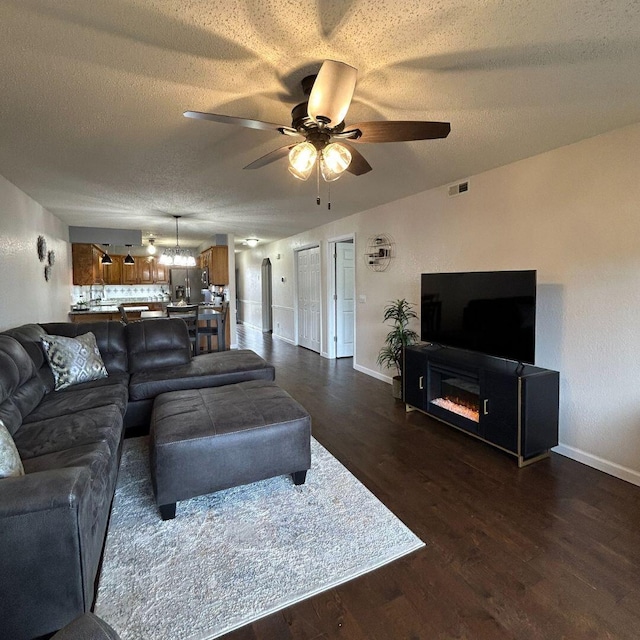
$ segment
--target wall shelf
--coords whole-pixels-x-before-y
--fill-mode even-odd
[[[389,267],[391,263],[391,259],[395,256],[395,245],[391,237],[385,234],[378,234],[368,239],[364,257],[368,268],[374,271],[386,271]]]

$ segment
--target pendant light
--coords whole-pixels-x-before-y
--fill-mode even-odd
[[[128,251],[127,255],[124,260],[124,264],[130,265],[134,265],[135,261],[130,252],[130,247],[133,245],[128,244],[124,246],[128,247]]]
[[[104,265],[111,265],[113,261],[112,260],[108,253],[109,244],[103,244],[106,248],[101,258],[101,264]]]
[[[176,221],[176,245],[175,249],[165,249],[160,257],[160,263],[165,265],[172,266],[191,267],[196,266],[196,261],[189,251],[187,250],[180,249],[179,242],[179,237],[178,220],[182,217],[178,215],[173,215]]]
[[[157,250],[155,246],[155,238],[151,237],[150,236],[148,240],[147,253],[152,256],[155,255]]]

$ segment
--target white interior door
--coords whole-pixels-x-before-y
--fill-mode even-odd
[[[336,301],[336,357],[352,357],[354,353],[355,272],[355,266],[354,243],[350,242],[336,242],[335,265]]]
[[[319,353],[320,349],[320,247],[314,247],[309,249],[298,251],[298,344]]]

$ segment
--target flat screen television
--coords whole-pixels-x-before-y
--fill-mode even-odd
[[[536,270],[519,271],[465,272],[421,274],[421,341],[469,350],[520,362],[533,364],[535,355]]]

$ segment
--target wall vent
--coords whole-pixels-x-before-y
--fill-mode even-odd
[[[469,190],[469,181],[465,179],[465,181],[449,186],[448,191],[448,196],[456,196],[466,192]]]

